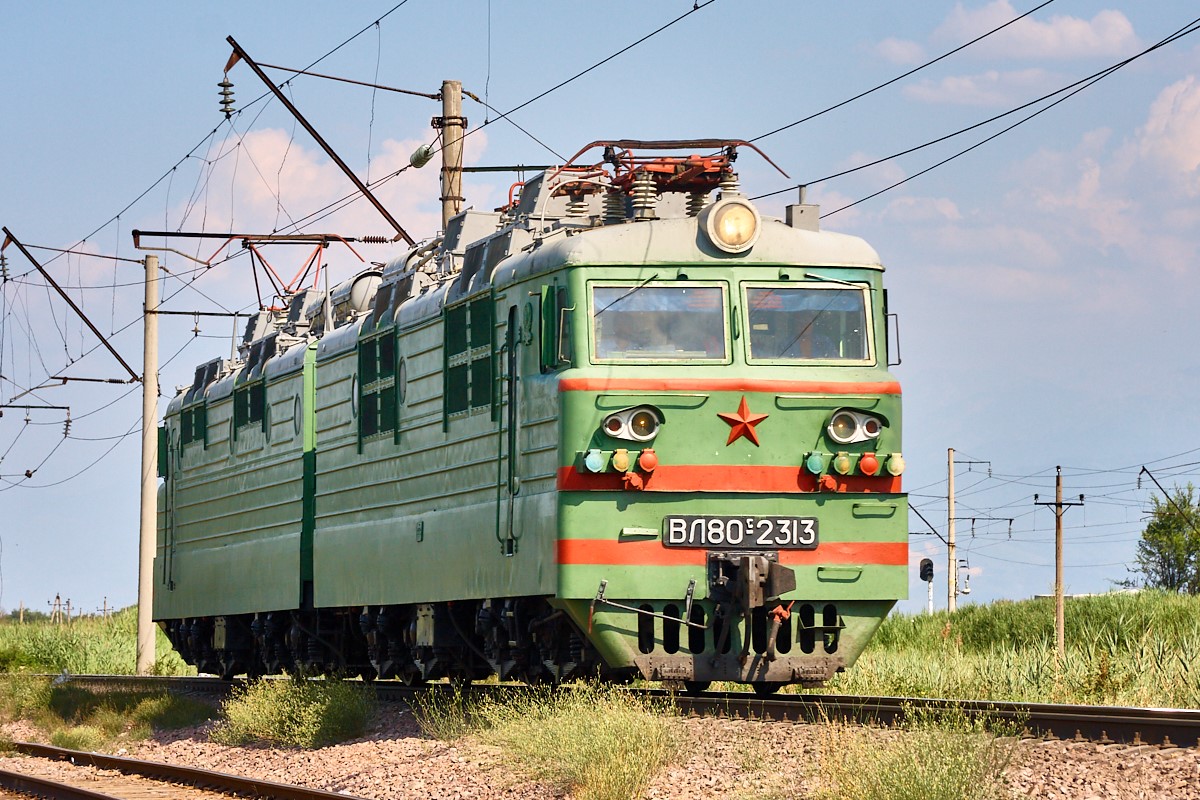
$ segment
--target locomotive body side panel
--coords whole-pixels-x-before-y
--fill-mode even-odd
[[[398,403],[396,429],[363,437],[358,431],[354,401],[359,364],[354,350],[318,362],[317,525],[315,539],[315,604],[319,607],[343,605],[421,603],[460,599],[550,594],[555,592],[553,467],[557,424],[536,401],[538,390],[531,386],[525,407],[531,423],[521,430],[536,451],[517,460],[532,470],[510,503],[499,477],[509,450],[498,421],[507,413],[507,385],[499,367],[492,387],[471,386],[493,398],[452,414],[445,411],[445,314],[401,321],[396,331],[397,380],[404,380],[403,401]],[[494,302],[489,292],[466,301],[494,303],[495,342],[504,343],[507,332],[507,297],[520,292],[516,287]],[[506,556],[502,540],[508,536],[510,515],[518,544]],[[503,360],[498,345],[491,356],[498,368]],[[447,575],[450,564],[459,568]]]
[[[296,433],[295,413],[303,413],[303,375],[300,369],[265,380],[261,421],[234,425],[234,392],[217,383],[206,400],[206,435],[177,448],[170,489],[173,494],[155,562],[155,618],[245,613],[296,607],[300,592],[300,554],[303,507],[303,438]],[[168,424],[176,432],[179,418],[168,418]]]

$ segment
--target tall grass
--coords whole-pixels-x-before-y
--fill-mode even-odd
[[[1054,646],[1053,601],[1044,599],[964,607],[954,613],[889,616],[854,668],[832,680],[825,691],[890,695],[1200,708],[1200,598],[1161,593],[1142,592],[1070,599],[1066,605],[1066,654],[1059,660]]]
[[[579,800],[622,800],[640,796],[658,770],[677,756],[683,740],[668,702],[636,696],[611,687],[584,685],[555,691],[541,688],[520,694],[466,700],[451,693],[439,697],[434,691],[421,696],[414,714],[427,734],[440,738],[457,738],[471,733],[483,743],[498,746],[515,757],[532,776],[552,782]]]
[[[299,677],[286,680],[258,680],[236,689],[222,705],[223,719],[211,732],[212,739],[222,744],[237,745],[260,742],[308,748],[318,747],[362,736],[375,711],[375,700],[372,691],[361,684],[333,680],[311,681]]]
[[[1018,741],[1014,725],[997,727],[986,720],[968,718],[960,709],[935,711],[908,708],[904,725],[886,732],[847,723],[828,723],[820,728],[821,754],[818,770],[822,785],[817,797],[821,800],[986,800],[999,800],[1013,796],[1002,775],[1014,756]]]
[[[136,667],[136,607],[130,607],[114,614],[109,618],[81,618],[61,625],[43,621],[19,623],[8,620],[0,622],[0,672],[26,671],[60,673],[64,670],[73,674],[132,674]],[[156,627],[156,655],[153,672],[162,675],[196,674],[172,649],[165,635]]]

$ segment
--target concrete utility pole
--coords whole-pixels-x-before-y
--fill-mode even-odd
[[[1038,502],[1038,494],[1034,496],[1034,504],[1052,507],[1055,512],[1055,626],[1057,655],[1060,659],[1065,655],[1065,608],[1064,599],[1062,518],[1067,507],[1083,505],[1084,495],[1079,495],[1079,502],[1064,502],[1061,469],[1060,465],[1056,469],[1056,499],[1054,503]]]
[[[442,194],[442,229],[445,230],[450,219],[460,212],[464,198],[462,194],[463,133],[468,122],[462,115],[462,86],[460,81],[447,80],[442,83],[441,95],[443,106],[443,114],[441,118],[435,118],[433,126],[442,128],[442,174],[441,178]]]
[[[947,578],[947,610],[952,613],[956,610],[957,582],[956,538],[955,517],[954,449],[950,448],[948,452],[948,518],[947,537],[948,555]]]
[[[158,442],[157,438],[158,372],[158,256],[148,255],[144,259],[145,271],[143,389],[140,533],[139,544],[139,563],[136,672],[140,675],[149,675],[155,662],[155,635],[152,615],[153,563],[156,546],[157,520],[157,476]]]

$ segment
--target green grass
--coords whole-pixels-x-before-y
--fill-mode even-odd
[[[110,691],[96,692],[67,684],[56,685],[49,678],[24,674],[0,675],[0,719],[7,721],[24,720],[41,729],[53,744],[74,749],[96,750],[110,747],[119,742],[148,738],[154,730],[168,730],[200,723],[214,715],[214,709],[203,702],[158,691]]]
[[[933,711],[909,709],[904,725],[886,732],[847,723],[828,723],[821,728],[821,756],[817,769],[821,781],[820,800],[986,800],[1000,800],[1013,796],[1002,775],[1014,756],[1018,741],[1015,726],[990,726],[988,721],[968,718],[960,711]]]
[[[375,711],[375,701],[371,689],[360,684],[333,680],[311,681],[300,678],[282,680],[258,680],[236,689],[222,705],[223,720],[212,731],[212,739],[222,744],[239,745],[259,742],[307,748],[317,747],[362,736]]]
[[[1153,592],[1143,592],[1070,599],[1066,604],[1066,655],[1058,660],[1054,644],[1053,600],[1004,601],[982,606],[965,606],[953,614],[890,615],[855,666],[831,681],[824,691],[838,693],[1200,708],[1200,598]]]
[[[470,735],[513,756],[524,771],[569,792],[578,800],[624,800],[641,795],[653,776],[679,753],[683,743],[672,709],[666,701],[634,696],[611,687],[585,685],[558,690],[538,689],[501,698],[485,697],[467,701],[455,693],[428,692],[419,698],[414,714],[426,733],[437,738],[455,739]]]
[[[0,622],[0,672],[26,672],[89,674],[133,674],[136,666],[136,607],[130,607],[114,614],[109,618],[83,618],[61,625],[44,621],[19,623],[7,618]],[[195,671],[183,662],[173,650],[165,636],[156,626],[156,658],[152,673],[162,675],[194,675]]]

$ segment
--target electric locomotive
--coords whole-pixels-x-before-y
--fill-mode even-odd
[[[816,205],[790,205],[783,220],[764,217],[741,191],[733,167],[741,142],[703,140],[686,142],[600,142],[602,161],[547,170],[524,182],[510,204],[493,212],[466,210],[450,219],[443,234],[326,292],[314,285],[252,319],[237,358],[208,361],[170,403],[163,424],[154,615],[184,659],[204,672],[226,676],[302,670],[419,682],[438,678],[558,681],[585,676],[680,681],[693,690],[719,679],[771,691],[785,684],[818,685],[852,664],[907,585],[907,498],[902,492],[900,387],[888,370],[886,294],[877,252],[857,237],[819,230]]]

